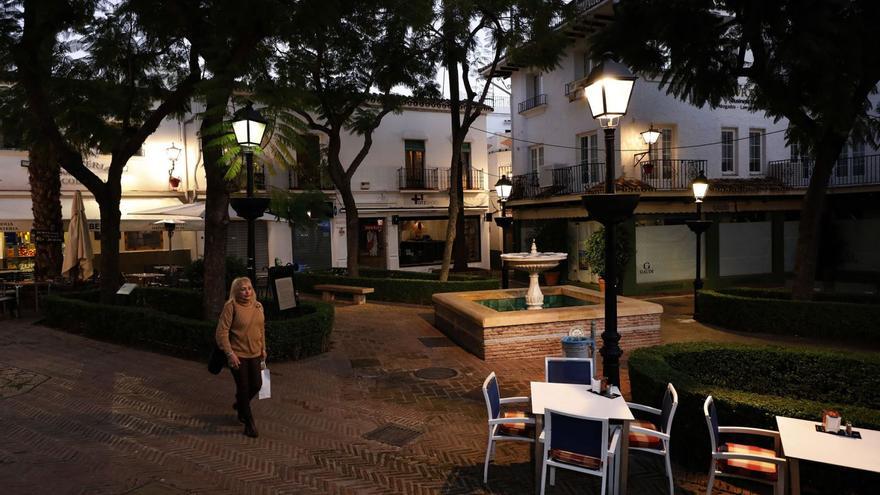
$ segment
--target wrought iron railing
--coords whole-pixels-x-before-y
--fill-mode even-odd
[[[880,154],[870,155],[854,156],[838,161],[835,165],[828,182],[828,187],[841,187],[880,184]],[[797,188],[807,188],[812,177],[813,159],[798,159],[796,160],[781,160],[767,162],[767,176],[776,178],[788,187]]]
[[[539,94],[523,101],[518,104],[518,112],[521,113],[537,107],[546,104],[546,94]]]
[[[509,178],[513,177],[512,170],[512,165],[510,164],[506,164],[504,165],[500,165],[499,164],[497,173],[498,177],[505,176]]]
[[[585,162],[580,164],[572,166],[552,169],[552,175],[553,183],[551,193],[555,195],[583,194],[594,185],[604,181],[605,171],[604,163],[598,162]]]
[[[528,174],[516,175],[511,178],[513,184],[510,196],[510,199],[532,199],[536,197],[541,190],[537,171]]]
[[[403,168],[398,169],[399,185],[399,190],[440,190],[439,177],[446,174],[440,174],[438,168],[409,169]]]
[[[656,190],[690,190],[692,181],[701,171],[705,173],[707,161],[699,159],[651,159],[640,162],[640,180]]]
[[[294,170],[290,170],[288,174],[289,189],[294,190],[298,190],[315,188],[323,190],[332,190],[335,188],[327,170],[325,169],[320,169],[315,171]]]

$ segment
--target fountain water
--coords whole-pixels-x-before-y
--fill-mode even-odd
[[[537,310],[543,307],[544,296],[540,289],[538,278],[540,273],[550,269],[554,267],[567,258],[567,253],[547,252],[548,253],[538,252],[533,238],[530,253],[514,253],[502,254],[501,257],[509,266],[517,270],[529,272],[530,281],[528,290],[526,294],[526,302],[528,310]]]

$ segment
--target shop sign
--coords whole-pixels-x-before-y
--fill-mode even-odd
[[[85,167],[90,170],[103,181],[107,181],[107,175],[109,171],[109,165],[93,160],[89,160],[84,162]],[[74,186],[74,188],[85,188],[85,186],[72,175],[63,168],[61,170],[61,184],[63,189],[69,189],[65,186]]]
[[[101,223],[98,219],[97,221],[88,221],[88,230],[98,232],[102,231],[101,230]]]
[[[639,274],[644,275],[649,275],[654,274],[654,268],[650,262],[646,261],[647,262],[644,262],[639,270]]]
[[[16,232],[19,230],[16,225],[15,222],[9,221],[0,221],[0,232]]]
[[[63,243],[63,234],[60,232],[52,230],[43,230],[33,229],[31,232],[32,238],[34,243]]]

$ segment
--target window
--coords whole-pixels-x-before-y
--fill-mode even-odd
[[[405,140],[405,158],[406,186],[411,187],[424,188],[426,180],[425,175],[425,140]]]
[[[462,169],[463,187],[468,190],[473,189],[476,182],[471,169],[472,164],[471,159],[471,143],[467,142],[462,143],[460,158],[461,156]]]
[[[543,75],[539,73],[540,74],[535,74],[531,76],[531,87],[532,93],[531,91],[530,97],[535,97],[544,93],[543,88]]]
[[[582,180],[583,183],[599,182],[599,162],[598,137],[595,132],[590,134],[579,136],[579,163],[581,168]]]
[[[163,250],[163,231],[149,231],[135,232],[131,231],[129,232],[123,232],[124,246],[125,251]]]
[[[289,189],[301,189],[309,187],[319,187],[324,188],[327,184],[327,177],[322,170],[321,158],[320,139],[317,135],[307,134],[300,134],[294,144],[296,155],[296,161],[295,166],[290,168],[288,172]]]
[[[399,220],[399,256],[400,266],[412,266],[438,264],[442,262],[447,224],[447,218],[409,218]],[[464,224],[464,230],[469,262],[479,262],[481,257],[481,240],[480,229],[482,218],[477,216],[466,216]]]
[[[672,128],[658,128],[660,135],[656,143],[652,146],[650,159],[659,163],[662,173],[662,178],[667,179],[671,179],[673,174],[672,152],[673,140]]]
[[[265,166],[262,164],[254,164],[254,186],[255,190],[262,191],[266,191],[266,179]]]
[[[727,174],[736,174],[736,154],[735,156],[737,137],[736,138],[737,130],[732,128],[723,128],[721,132],[721,165],[722,173]]]
[[[852,166],[852,175],[865,175],[865,145],[864,141],[858,140],[853,140],[850,145],[851,146]]]
[[[763,155],[763,137],[766,132],[762,129],[750,129],[749,134],[749,173],[759,173],[762,171]]]
[[[540,170],[543,165],[544,161],[544,153],[543,146],[535,146],[530,148],[530,170],[532,173],[536,173]]]

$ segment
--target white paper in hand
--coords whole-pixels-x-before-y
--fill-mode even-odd
[[[270,371],[267,367],[262,370],[262,386],[259,392],[258,398],[262,400],[263,399],[267,399],[271,397],[271,392]]]

